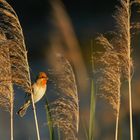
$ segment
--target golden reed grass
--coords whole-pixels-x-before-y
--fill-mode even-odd
[[[55,28],[57,33],[58,33],[61,38],[63,44],[65,44],[62,46],[65,46],[63,50],[66,50],[65,54],[71,61],[74,67],[75,75],[76,73],[77,84],[78,84],[81,91],[86,91],[86,90],[88,86],[88,82],[87,77],[88,77],[86,68],[84,62],[83,57],[81,52],[79,43],[74,30],[73,27],[71,20],[63,3],[61,0],[50,0],[52,11],[53,20],[53,24]]]
[[[133,0],[120,0],[121,5],[117,7],[117,8],[116,12],[114,16],[116,20],[117,26],[116,30],[118,31],[118,35],[116,36],[116,40],[120,40],[116,43],[117,42],[113,43],[119,48],[118,51],[120,59],[121,65],[122,77],[126,78],[128,82],[128,88],[129,100],[129,104],[130,122],[130,139],[133,140],[133,129],[132,112],[132,81],[132,76],[133,70],[132,72],[133,66],[131,55],[131,44],[132,32],[132,28],[137,28],[133,26],[137,24],[135,24],[131,22],[131,12],[132,14],[131,8],[132,4],[136,3],[140,3],[140,1],[136,0],[132,1]]]
[[[100,36],[96,38],[97,43],[101,46],[103,47],[104,51],[102,52],[96,52],[95,54],[96,56],[94,57],[95,61],[94,60],[96,72],[97,76],[98,74],[97,82],[99,89],[100,92],[97,94],[106,99],[107,99],[112,106],[113,108],[116,112],[117,114],[119,111],[119,107],[118,107],[120,103],[120,87],[121,83],[120,78],[121,73],[120,72],[120,64],[119,59],[115,50],[114,49],[113,45],[111,44],[107,38],[102,35],[100,35]]]
[[[96,62],[100,62],[99,66],[100,68],[101,65],[101,69],[99,68],[99,70],[103,74],[103,78],[101,78],[101,85],[98,87],[104,91],[103,96],[108,99],[107,95],[105,95],[106,91],[106,90],[113,94],[109,97],[110,102],[113,106],[113,108],[118,106],[118,110],[119,112],[120,104],[120,87],[121,81],[119,80],[126,79],[127,79],[128,83],[129,102],[130,116],[130,139],[133,140],[133,131],[132,112],[132,94],[131,85],[133,64],[131,56],[131,45],[132,29],[139,29],[139,23],[135,23],[131,22],[131,6],[134,4],[140,4],[140,0],[132,0],[134,1],[128,0],[120,0],[120,4],[116,9],[116,13],[115,11],[114,17],[116,21],[116,28],[112,35],[113,36],[108,42],[108,39],[103,36],[98,37],[97,40],[98,41],[100,45],[102,45],[106,48],[108,47],[103,54],[101,52],[99,55],[100,59]],[[116,121],[116,131],[115,140],[119,139],[118,138],[118,118]],[[116,88],[113,88],[113,84],[109,85],[104,82],[110,82],[110,78],[112,78],[114,84],[116,84]],[[115,67],[115,69],[110,65],[114,63]],[[117,104],[114,106],[114,100]],[[117,72],[116,70],[117,66],[118,68]],[[112,59],[112,57],[114,61],[115,60],[113,63]],[[108,69],[105,68],[107,65]],[[113,54],[113,58],[111,55]],[[115,81],[115,77],[116,75],[116,79]],[[113,50],[113,53],[112,52],[111,50]],[[107,89],[111,88],[110,89],[110,90]],[[113,70],[112,72],[110,71]],[[117,79],[118,76],[118,81]],[[107,81],[104,80],[106,79]],[[110,87],[108,88],[105,87]],[[119,89],[117,90],[114,89]]]
[[[64,140],[77,140],[78,129],[79,125],[79,104],[77,88],[75,77],[72,67],[70,63],[58,50],[59,43],[54,41],[53,40],[51,47],[52,45],[52,49],[49,51],[50,57],[49,61],[51,68],[49,74],[50,72],[50,77],[55,86],[54,93],[52,94],[56,94],[56,99],[52,102],[49,105],[52,123],[55,128],[56,126],[59,130],[60,129],[62,136]],[[57,43],[57,45],[56,46],[53,44]]]
[[[132,66],[131,53],[131,31],[130,33],[131,25],[130,20],[131,16],[130,1],[128,0],[121,1],[121,6],[117,7],[117,8],[116,12],[114,16],[116,20],[117,24],[116,28],[117,26],[118,35],[116,35],[116,40],[120,40],[118,41],[114,41],[115,46],[119,47],[118,48],[118,52],[120,59],[121,65],[122,77],[123,77],[128,80],[128,84],[129,100],[130,118],[130,139],[133,140],[133,132],[132,115],[132,108],[131,85],[131,70]],[[117,140],[117,133],[116,135],[116,140]]]
[[[52,76],[53,81],[56,81],[57,92],[58,92],[60,97],[50,104],[51,111],[51,115],[53,119],[53,124],[61,130],[63,137],[63,139],[67,140],[70,139],[74,140],[78,139],[79,119],[79,105],[77,89],[77,85],[75,79],[75,75],[78,82],[78,85],[80,85],[80,89],[85,90],[85,88],[87,84],[87,75],[80,50],[78,42],[75,34],[70,20],[67,14],[64,6],[62,2],[58,0],[51,0],[50,2],[51,4],[53,20],[53,25],[55,30],[52,34],[50,41],[51,50],[50,50],[48,55],[49,57],[49,63],[51,64],[52,68]],[[66,59],[69,58],[70,62]],[[61,55],[56,55],[56,54],[60,54]],[[73,73],[73,69],[74,67],[74,71]]]
[[[116,51],[114,48],[113,44],[110,42],[108,38],[102,35],[100,35],[96,40],[98,44],[102,47],[102,52],[99,52],[95,53],[95,57],[94,59],[96,72],[97,76],[97,80],[98,90],[99,91],[98,95],[103,98],[106,99],[109,104],[112,105],[113,108],[115,112],[116,120],[116,125],[115,140],[117,140],[118,132],[119,115],[120,109],[120,94],[121,80],[121,76],[120,61]]]
[[[5,107],[6,109],[10,111],[11,117],[11,140],[13,140],[13,105],[14,99],[13,88],[13,84],[15,84],[21,87],[26,91],[24,92],[31,94],[33,100],[33,96],[32,92],[30,75],[28,62],[27,57],[27,53],[24,41],[24,38],[21,26],[18,18],[15,12],[11,6],[4,0],[0,0],[0,51],[0,78],[0,103],[1,107]],[[40,139],[37,121],[34,103],[32,100],[34,110],[34,114],[36,125],[38,140]]]

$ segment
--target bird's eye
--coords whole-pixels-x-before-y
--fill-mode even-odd
[[[43,76],[42,76],[41,78],[47,78]]]

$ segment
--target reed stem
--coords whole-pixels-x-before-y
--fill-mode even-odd
[[[35,122],[37,135],[37,139],[40,140],[40,136],[38,122],[36,112],[35,103],[34,102],[33,93],[31,93],[31,97],[32,101],[33,110]]]

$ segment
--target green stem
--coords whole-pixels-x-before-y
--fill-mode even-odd
[[[49,130],[50,140],[54,140],[54,131],[51,117],[49,105],[47,98],[46,96],[46,108],[47,122]]]
[[[91,93],[90,108],[90,113],[89,128],[89,140],[93,140],[94,126],[94,121],[95,117],[94,119],[95,109],[95,105],[94,90],[94,82],[92,78],[91,85]],[[91,54],[92,58],[91,56],[92,60],[92,64],[91,62],[92,69],[92,73],[94,70],[93,55],[93,42],[91,39]]]

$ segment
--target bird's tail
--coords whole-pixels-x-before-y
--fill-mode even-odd
[[[26,113],[27,110],[30,105],[31,101],[29,99],[19,110],[17,113],[20,117],[23,117]]]

